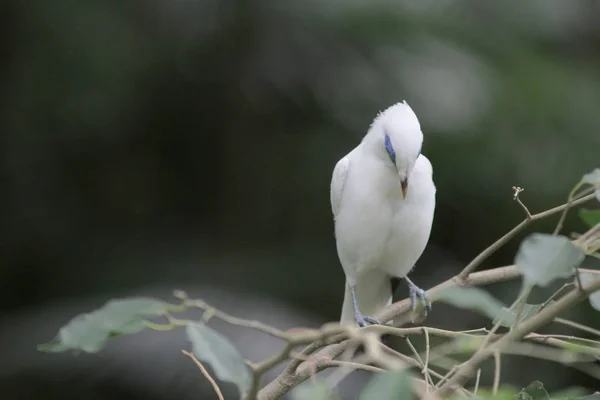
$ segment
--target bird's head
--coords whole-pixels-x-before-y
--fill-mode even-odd
[[[417,117],[408,104],[404,101],[393,105],[383,111],[375,118],[365,139],[371,142],[371,147],[375,152],[390,168],[394,168],[397,172],[404,199],[409,187],[411,173],[422,148],[423,136]]]

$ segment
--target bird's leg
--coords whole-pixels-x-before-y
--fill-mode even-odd
[[[372,317],[363,315],[359,310],[356,298],[355,286],[350,286],[354,311],[354,317],[356,322],[359,327],[363,327],[369,324],[375,324],[379,325],[380,321]]]
[[[415,312],[417,303],[417,296],[425,306],[424,312],[427,316],[427,312],[431,310],[432,306],[430,301],[425,290],[422,289],[417,286],[406,276],[404,277],[409,287],[409,293],[411,300],[411,305],[413,313]]]

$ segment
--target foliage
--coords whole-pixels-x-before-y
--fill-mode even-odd
[[[339,398],[333,394],[331,389],[324,381],[318,380],[319,381],[311,382],[309,381],[299,386],[292,392],[292,396],[293,400],[336,400]]]
[[[600,209],[594,210],[590,210],[583,208],[582,208],[579,213],[581,219],[585,222],[588,227],[592,227],[599,223],[600,223]],[[600,202],[600,197],[599,200]]]
[[[94,353],[100,350],[109,338],[114,336],[135,334],[146,328],[145,319],[150,317],[162,315],[166,312],[166,304],[158,300],[147,298],[136,298],[134,299],[111,300],[98,310],[76,316],[60,330],[57,336],[51,342],[37,346],[39,350],[50,352],[61,352],[67,350],[79,350],[89,353]]]
[[[578,247],[572,244],[568,237],[536,233],[528,237],[522,242],[515,259],[515,264],[523,271],[524,284],[528,286],[538,285],[544,287],[558,279],[565,278],[572,276],[576,267],[582,262],[585,257],[584,252]]]
[[[555,398],[548,393],[542,382],[536,381],[518,391],[500,383],[502,354],[520,354],[574,366],[594,377],[600,376],[600,367],[594,364],[600,353],[600,332],[558,317],[562,312],[587,299],[596,310],[600,310],[600,271],[579,268],[586,255],[594,256],[600,248],[600,226],[589,212],[579,212],[591,229],[572,239],[559,234],[562,223],[569,208],[595,199],[600,178],[600,169],[585,175],[572,191],[566,205],[532,216],[518,197],[522,189],[516,189],[514,197],[525,211],[528,222],[561,212],[561,217],[553,234],[534,233],[523,240],[515,257],[515,265],[478,272],[472,271],[488,256],[507,242],[506,236],[493,244],[456,276],[429,291],[432,300],[480,313],[492,321],[494,327],[455,332],[431,327],[393,327],[376,325],[360,328],[329,323],[318,329],[299,329],[284,331],[256,322],[233,317],[197,299],[189,299],[182,290],[174,293],[181,303],[170,304],[160,300],[141,298],[114,300],[94,312],[77,316],[64,326],[52,341],[39,347],[41,351],[55,352],[78,350],[94,353],[100,350],[110,337],[137,333],[145,328],[161,331],[184,327],[192,347],[194,357],[204,374],[203,362],[208,364],[219,381],[237,384],[241,398],[257,399],[279,398],[291,390],[295,400],[321,400],[338,399],[334,388],[344,376],[356,369],[368,370],[374,375],[360,394],[360,399],[402,400],[428,396],[449,397],[460,387],[461,396],[473,399],[496,399],[543,400]],[[247,361],[227,338],[207,325],[213,317],[235,325],[256,329],[287,342],[279,353],[257,364]],[[522,277],[523,291],[509,308],[505,306],[478,286]],[[414,356],[399,357],[379,341],[384,333],[405,338]],[[536,286],[545,287],[558,280],[568,281],[542,304],[529,304],[526,299]],[[551,322],[561,323],[580,330],[595,338],[535,333]],[[380,311],[381,320],[397,319],[410,311],[409,299]],[[490,358],[494,360],[494,381],[491,388],[478,387],[483,362]],[[262,387],[261,379],[266,372],[291,357],[290,365],[274,380]],[[205,311],[202,322],[176,318],[172,313],[182,313],[191,308],[199,308]],[[335,367],[341,372],[341,378],[322,380],[313,376],[321,370]],[[414,335],[424,335],[426,344],[424,352],[419,354],[408,338]],[[592,399],[599,395],[572,391],[560,399]],[[365,349],[364,354],[337,359],[347,349],[355,349],[359,344]],[[450,339],[439,345],[431,347],[430,336]],[[294,356],[291,352],[297,345],[308,345],[300,355]],[[459,364],[455,356],[467,352],[470,358]],[[166,318],[167,324],[160,324],[149,320],[157,317]],[[408,370],[416,366],[423,379]],[[498,333],[499,327],[509,328],[506,333]],[[221,396],[219,387],[215,385],[216,394]],[[445,376],[439,370],[448,370]]]
[[[361,393],[360,400],[378,399],[401,400],[409,400],[413,399],[412,391],[412,382],[408,373],[403,370],[393,370],[382,374],[374,376]]]
[[[245,363],[243,358],[234,345],[225,337],[207,326],[203,323],[195,323],[186,325],[186,331],[188,338],[192,344],[193,352],[197,359],[207,362],[213,369],[217,378],[222,381],[234,383],[243,395],[247,394],[251,386],[252,379],[249,368]]]
[[[438,301],[451,304],[456,307],[476,311],[492,319],[497,318],[502,312],[504,305],[482,289],[475,288],[451,287],[442,291],[438,296]]]

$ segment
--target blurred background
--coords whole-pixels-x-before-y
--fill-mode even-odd
[[[512,201],[512,185],[526,188],[521,197],[533,213],[563,203],[572,185],[585,173],[599,166],[600,124],[600,3],[592,0],[518,2],[358,0],[129,0],[6,0],[0,6],[0,374],[2,399],[128,399],[215,398],[196,368],[179,350],[188,346],[181,333],[150,332],[117,339],[98,355],[37,354],[35,345],[48,340],[75,314],[95,309],[114,296],[153,295],[169,300],[172,289],[183,289],[235,315],[260,319],[282,329],[298,326],[316,327],[339,317],[345,279],[336,255],[328,186],[335,163],[359,142],[378,111],[405,99],[419,116],[425,139],[423,151],[433,163],[438,203],[430,245],[411,277],[419,286],[429,288],[457,273],[467,262],[523,218],[522,210]],[[598,389],[589,378],[548,362],[506,358],[503,380],[520,388],[537,378],[551,390],[572,385]],[[276,350],[278,344],[260,334],[223,326],[223,330],[255,362]],[[426,324],[451,329],[475,329],[486,323],[485,319],[436,304]],[[522,235],[482,266],[510,265]],[[565,316],[600,328],[600,320],[587,303]],[[509,304],[519,287],[514,283],[493,286],[493,294]],[[359,373],[346,381],[344,398],[355,398],[353,385],[362,384]],[[565,233],[584,229],[574,212],[567,221]],[[556,287],[533,293],[532,301],[542,302]],[[532,230],[551,230],[557,218],[536,224]],[[407,296],[401,284],[396,298]]]

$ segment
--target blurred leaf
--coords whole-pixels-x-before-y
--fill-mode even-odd
[[[237,386],[242,396],[245,397],[251,385],[251,377],[249,369],[241,355],[233,344],[224,336],[202,323],[197,323],[186,326],[186,333],[189,341],[192,343],[193,353],[198,360],[208,363],[212,368],[217,378],[222,381],[227,382],[231,382]]]
[[[589,173],[585,174],[582,178],[581,182],[596,186],[597,188],[595,192],[596,197],[600,202],[600,168],[595,169]]]
[[[383,399],[388,400],[409,400],[414,399],[411,378],[411,376],[407,370],[393,370],[387,372],[374,375],[360,394],[359,400]]]
[[[321,380],[317,380],[317,382],[315,383],[308,381],[294,389],[291,394],[294,400],[336,400],[340,398],[332,394],[332,390]]]
[[[493,323],[496,324],[500,320],[500,326],[507,327],[512,327],[516,323],[517,311],[519,310],[511,310],[507,307],[503,307],[498,317],[494,319]],[[524,304],[521,316],[521,321],[523,321],[538,313],[542,308],[543,304]],[[556,302],[552,300],[546,304],[546,307]]]
[[[547,286],[556,279],[570,277],[574,272],[574,268],[580,264],[585,258],[584,252],[579,248],[573,245],[567,237],[535,233],[526,238],[521,244],[518,252],[515,258],[515,263],[519,269],[523,272],[525,284],[532,285]]]
[[[600,278],[600,274],[597,274],[580,272],[580,277],[583,285],[587,285]],[[600,311],[600,290],[596,291],[589,296],[589,301],[591,305],[595,310]]]
[[[506,391],[500,391],[495,395],[490,396],[485,398],[485,400],[514,400],[516,395],[515,396],[514,391],[510,392],[512,391],[504,390]]]
[[[581,218],[590,228],[592,227],[599,223],[600,223],[600,210],[591,210],[583,208],[579,210],[580,219]]]
[[[483,334],[478,336],[468,337],[459,337],[453,341],[454,348],[457,354],[460,353],[471,353],[477,350],[481,345],[485,337]]]
[[[130,298],[132,299],[112,300],[106,303],[103,307],[92,312],[78,315],[61,328],[58,334],[52,341],[38,346],[38,350],[48,352],[60,352],[68,350],[81,350],[88,353],[94,353],[99,351],[110,337],[137,333],[146,328],[145,318],[159,316],[165,313],[167,304],[159,300],[148,298]]]
[[[441,291],[437,301],[445,302],[459,308],[476,311],[493,319],[500,316],[503,308],[503,304],[492,296],[483,290],[478,288],[450,287]]]
[[[530,383],[527,387],[518,392],[514,399],[523,400],[550,400],[549,394],[545,389],[543,384],[539,381],[535,381]]]
[[[556,347],[560,348],[568,352],[573,354],[590,355],[597,354],[597,351],[600,346],[600,341],[593,344],[576,339],[564,339],[560,342],[556,343]],[[569,355],[565,355],[566,357]]]
[[[595,393],[578,397],[567,397],[566,400],[600,400],[600,392],[595,392]]]
[[[583,388],[579,387],[572,387],[567,389],[555,392],[550,396],[552,400],[574,400],[581,399],[585,398],[585,392],[586,392]]]
[[[517,392],[513,387],[507,386],[501,385],[501,386],[496,394],[492,394],[491,390],[486,388],[480,388],[478,392],[477,396],[470,396],[468,400],[514,400]],[[461,397],[457,397],[457,400]]]
[[[592,171],[588,173],[583,176],[581,182],[586,183],[592,185],[600,185],[600,168],[597,168]]]

